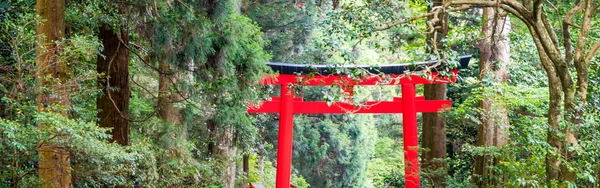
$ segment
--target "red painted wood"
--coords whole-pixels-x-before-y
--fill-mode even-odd
[[[284,84],[281,88],[280,95],[280,110],[278,142],[277,159],[276,184],[276,188],[289,188],[291,180],[290,174],[291,174],[292,151],[293,133],[293,115],[294,96],[293,90],[288,89],[288,84]]]
[[[419,170],[418,147],[418,142],[417,117],[415,94],[415,84],[402,84],[402,90],[403,126],[404,150],[405,172],[405,184],[407,188],[416,188],[420,187],[420,174]]]
[[[383,76],[376,75],[357,80],[353,80],[344,75],[316,75],[312,77],[305,75],[297,76],[299,75],[283,74],[277,75],[273,77],[266,77],[261,80],[261,84],[272,85],[279,85],[283,83],[293,83],[297,85],[314,86],[344,85],[394,85],[411,83],[412,84],[436,84],[454,82],[456,81],[456,76],[459,70],[451,70],[452,76],[443,78],[438,77],[438,72],[432,72],[430,78],[414,75],[408,76],[404,74],[390,74]]]
[[[279,126],[277,161],[276,188],[289,188],[292,156],[293,114],[333,114],[356,113],[384,114],[391,113],[403,113],[405,162],[406,187],[420,187],[418,152],[418,134],[416,116],[416,112],[437,112],[450,106],[451,102],[447,100],[427,100],[422,96],[416,96],[415,84],[435,84],[455,82],[458,70],[451,70],[452,76],[448,77],[438,77],[438,72],[433,72],[430,76],[422,77],[414,75],[410,76],[389,74],[384,76],[375,75],[358,80],[354,80],[343,75],[319,75],[313,76],[284,74],[263,78],[260,83],[270,85],[281,85],[281,97],[273,97],[271,101],[267,101],[259,105],[250,104],[247,113],[280,113]],[[359,108],[347,103],[334,103],[330,105],[322,101],[305,101],[301,98],[293,98],[293,92],[286,86],[290,84],[310,86],[322,86],[339,85],[352,96],[354,86],[361,85],[402,85],[402,98],[394,97],[392,101],[375,101],[367,102],[365,106]]]
[[[302,101],[295,97],[294,101],[293,114],[343,114],[347,113],[370,114],[383,114],[402,113],[403,109],[397,107],[402,106],[403,103],[400,98],[395,99],[395,101],[373,101],[367,102],[361,107],[356,107],[351,104],[343,103],[334,103],[328,106],[327,102],[319,101]],[[447,100],[419,100],[417,97],[414,102],[416,106],[415,108],[416,112],[437,112],[443,109],[451,107],[451,101]],[[278,113],[280,108],[280,101],[266,101],[257,108],[250,108],[246,111],[249,113]]]

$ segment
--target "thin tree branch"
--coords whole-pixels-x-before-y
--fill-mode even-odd
[[[535,0],[534,2],[533,11],[533,15],[536,21],[537,20],[542,19],[543,5],[544,0]]]
[[[591,62],[592,58],[596,56],[596,55],[600,50],[600,41],[597,41],[592,47],[590,51],[586,56],[585,60],[587,61],[585,62]]]
[[[527,25],[528,29],[529,29],[531,34],[532,34],[532,38],[536,46],[538,53],[540,57],[540,60],[550,79],[551,78],[557,78],[556,71],[548,56],[544,50],[540,41],[540,39],[538,35],[535,31],[533,27],[535,27],[536,26]],[[559,81],[558,84],[562,85]]]
[[[561,83],[562,89],[565,93],[565,95],[572,90],[569,89],[573,86],[573,81],[570,75],[567,63],[560,53],[560,49],[556,48],[554,44],[552,43],[550,38],[550,34],[545,28],[543,20],[538,20],[534,22],[534,25],[530,25],[528,26],[532,33],[534,40],[539,51],[543,51],[546,56],[548,57],[548,61],[552,62],[553,68],[558,74],[557,75]],[[566,96],[564,101],[568,101]],[[570,102],[565,102],[566,104]]]
[[[357,46],[363,41],[364,37],[361,37],[353,46],[352,48],[354,52],[355,49],[356,51]]]
[[[531,16],[531,12],[526,9],[522,4],[514,0],[487,1],[469,0],[456,0],[447,2],[441,7],[435,7],[434,10],[428,13],[422,14],[403,20],[396,21],[389,23],[384,26],[377,28],[373,31],[380,31],[389,29],[398,25],[409,23],[414,21],[436,15],[441,13],[442,9],[456,5],[460,5],[459,7],[447,9],[446,12],[453,12],[475,8],[480,7],[499,7],[508,12],[514,15],[521,20],[527,24],[531,24],[529,19],[525,19]]]
[[[522,21],[527,24],[531,24],[530,20],[527,18],[530,18],[532,13],[522,4],[520,2],[513,0],[501,0],[500,7],[504,10],[509,12],[514,15]],[[458,5],[470,5],[478,7],[496,7],[498,2],[494,1],[489,1],[467,0],[456,0],[454,1],[447,2],[447,4]]]
[[[581,29],[581,26],[577,24],[570,22],[572,21],[566,20],[563,22],[569,26],[579,29]]]
[[[583,1],[576,5],[575,7],[568,11],[563,20],[563,22],[564,22],[568,24],[573,27],[575,27],[581,29],[581,26],[578,25],[573,23],[572,22],[573,17],[579,12],[581,11],[584,5],[585,1]]]
[[[557,35],[552,26],[549,22],[548,19],[544,13],[542,16],[542,21],[546,30],[549,34],[553,44],[556,49],[559,49],[559,43]]]
[[[555,46],[550,38],[551,34],[545,29],[544,23],[540,20],[539,20],[535,22],[534,22],[533,28],[535,32],[536,32],[538,37],[540,37],[540,41],[542,45],[543,48],[539,50],[544,50],[550,59],[553,63],[557,63],[559,64],[554,65],[560,67],[564,60],[563,57],[561,57],[559,49],[555,47]]]
[[[571,35],[569,26],[574,27],[581,29],[581,26],[576,25],[572,23],[571,22],[572,18],[581,10],[583,6],[583,2],[581,2],[575,7],[568,11],[563,20],[563,39],[565,51],[565,60],[569,63],[573,61],[573,53],[572,48]]]
[[[141,61],[146,65],[155,71],[156,71],[161,74],[170,74],[168,73],[162,72],[161,70],[156,67],[155,67],[148,62],[136,51],[132,49],[119,38],[120,43],[124,46],[131,52],[135,54],[140,60]]]
[[[15,185],[14,187],[18,187],[19,186],[15,186],[20,184],[19,183],[23,178],[29,174],[37,171],[38,170],[34,168],[32,169],[31,169],[24,173],[20,175],[18,175],[18,176],[15,181],[16,182],[13,182],[11,183]]]
[[[588,62],[584,61],[586,58],[584,54],[587,46],[588,46],[588,39],[591,26],[592,12],[592,0],[582,0],[583,14],[583,20],[581,26],[581,30],[578,37],[576,45],[574,54],[574,58],[577,63],[575,65],[577,72],[581,72],[584,67],[587,67]]]
[[[546,1],[554,10],[558,12],[559,11],[557,7],[549,0],[546,0]]]
[[[409,18],[405,20],[395,21],[391,23],[385,24],[387,26],[380,27],[375,29],[374,31],[381,31],[389,29],[398,25],[409,23],[414,21],[432,16],[438,15],[441,11],[441,10],[442,9],[438,8],[433,11],[428,13],[418,15],[414,17]],[[454,12],[462,10],[471,9],[472,7],[471,7],[467,5],[463,6],[446,10],[446,12]]]
[[[568,24],[565,22],[563,22],[563,39],[565,51],[565,60],[568,64],[569,63],[573,61],[573,54],[571,46],[572,45],[571,40],[570,32],[569,28],[569,24]]]
[[[522,16],[527,17],[531,17],[531,11],[530,11],[521,3],[515,0],[502,0],[502,3],[507,5],[511,7],[522,14]]]
[[[135,81],[136,80],[132,77],[131,76],[130,81],[133,83],[144,90],[146,92],[153,98],[155,99],[159,97],[153,95],[153,92],[152,92],[148,89],[142,86],[142,85]]]
[[[170,76],[166,76],[166,77],[170,83],[170,84],[172,87],[176,92],[176,93],[182,100],[175,101],[169,98],[169,102],[171,103],[178,102],[182,102],[184,101],[191,105],[194,108],[200,111],[204,111],[201,108],[191,101],[190,100],[191,97],[190,96],[186,96],[177,86],[175,80]]]
[[[389,29],[398,25],[409,23],[415,21],[419,19],[425,18],[431,16],[435,14],[437,14],[437,12],[431,12],[429,13],[423,14],[407,19],[408,20],[395,21],[391,23],[386,24],[386,26],[375,28],[374,31],[381,31]]]

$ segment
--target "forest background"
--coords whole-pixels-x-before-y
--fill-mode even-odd
[[[250,115],[246,113],[248,101],[260,101],[276,94],[279,88],[253,84],[266,74],[272,74],[264,62],[320,64],[358,64],[377,65],[406,63],[437,59],[452,65],[460,55],[474,54],[469,68],[461,70],[457,83],[416,88],[419,93],[429,99],[447,98],[453,101],[452,108],[444,113],[419,115],[423,186],[477,187],[600,187],[600,88],[600,41],[600,2],[592,0],[504,0],[494,1],[472,0],[366,0],[358,1],[336,0],[162,0],[148,1],[126,0],[7,0],[0,3],[0,187],[106,187],[110,186],[175,187],[241,187],[250,181],[272,187],[274,182],[277,141],[277,116],[272,114]],[[404,187],[401,115],[295,115],[294,130],[292,183],[298,187]],[[324,87],[298,87],[295,91],[306,100],[359,103],[366,100],[390,100],[401,93],[398,86],[358,87],[350,101],[340,86]]]

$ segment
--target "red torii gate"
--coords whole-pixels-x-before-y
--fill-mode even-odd
[[[293,114],[335,114],[354,113],[377,114],[402,113],[403,122],[405,173],[405,181],[406,187],[420,187],[420,174],[418,156],[417,112],[437,112],[451,105],[451,100],[427,100],[422,96],[416,96],[415,84],[437,84],[455,82],[458,73],[458,69],[450,70],[450,76],[439,76],[437,70],[445,67],[436,61],[430,61],[408,65],[384,65],[375,70],[367,66],[344,66],[343,69],[365,69],[377,75],[356,80],[343,76],[332,74],[333,68],[323,65],[286,64],[282,63],[267,63],[273,70],[280,73],[275,77],[269,77],[263,78],[262,83],[272,85],[281,85],[280,97],[272,97],[272,101],[267,101],[257,106],[249,106],[247,113],[280,113],[279,126],[277,160],[276,188],[289,188],[292,157],[293,127]],[[367,108],[359,108],[347,103],[334,103],[330,105],[323,101],[305,101],[301,98],[294,98],[294,92],[289,87],[295,85],[318,86],[328,86],[339,84],[351,87],[359,85],[402,85],[402,97],[396,97],[391,101],[372,101],[366,102]],[[420,71],[426,68],[432,70],[429,79],[414,75],[405,75],[405,71]],[[459,61],[463,69],[467,66],[471,56],[461,56]],[[306,75],[319,73],[315,76]],[[379,73],[385,73],[383,77]]]

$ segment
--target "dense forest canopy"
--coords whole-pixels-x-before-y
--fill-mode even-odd
[[[277,151],[278,118],[276,114],[247,114],[249,102],[260,102],[278,94],[280,87],[257,84],[264,75],[275,74],[264,63],[273,62],[337,65],[341,64],[380,65],[438,60],[454,68],[460,55],[473,55],[469,68],[460,70],[457,83],[417,86],[417,93],[428,99],[449,99],[453,106],[444,112],[419,114],[421,185],[427,187],[600,187],[600,1],[594,0],[359,0],[97,0],[5,0],[0,2],[0,187],[245,187],[250,183],[274,188]],[[294,119],[292,184],[297,187],[404,187],[402,115],[296,115]],[[294,94],[308,101],[348,102],[359,106],[366,100],[389,100],[402,94],[399,86],[356,87],[351,95],[340,86],[313,87],[294,85]]]

